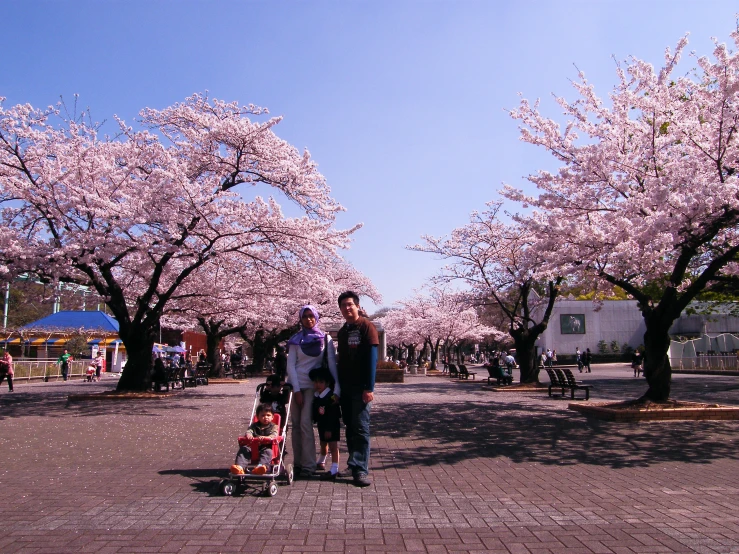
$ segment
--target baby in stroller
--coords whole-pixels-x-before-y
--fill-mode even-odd
[[[273,422],[274,412],[272,406],[266,403],[261,403],[256,409],[256,415],[257,421],[252,423],[247,430],[245,436],[239,437],[238,442],[240,447],[237,453],[235,464],[231,466],[230,473],[237,475],[243,475],[252,457],[252,453],[255,448],[259,450],[258,465],[250,472],[255,475],[263,475],[267,472],[273,457],[272,439],[277,438],[279,434],[279,427]]]

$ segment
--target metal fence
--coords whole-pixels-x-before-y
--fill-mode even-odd
[[[38,359],[13,359],[14,381],[39,381],[48,379],[53,380],[62,379],[61,366],[57,363],[57,359],[49,359],[40,358]],[[69,362],[69,378],[85,376],[90,360],[74,360]]]
[[[677,358],[671,358],[670,362],[673,369],[699,369],[722,370],[737,370],[739,366],[737,355],[700,355],[700,356]]]

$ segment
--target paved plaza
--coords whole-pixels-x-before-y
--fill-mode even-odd
[[[208,385],[156,400],[67,402],[67,394],[112,389],[116,380],[110,377],[100,383],[74,382],[19,384],[14,392],[0,391],[0,528],[0,553],[44,553],[253,552],[457,552],[564,553],[739,552],[739,422],[689,422],[622,424],[590,420],[566,409],[569,399],[548,398],[546,393],[494,392],[482,389],[479,379],[460,383],[441,376],[409,376],[404,384],[379,384],[373,409],[372,487],[358,489],[346,478],[333,483],[312,480],[281,486],[273,499],[250,492],[238,497],[218,496],[217,484],[237,452],[236,436],[243,433],[257,382]],[[675,375],[673,398],[739,404],[739,377]],[[582,378],[593,385],[591,401],[635,398],[646,389],[643,379],[634,379],[626,365],[597,366]]]

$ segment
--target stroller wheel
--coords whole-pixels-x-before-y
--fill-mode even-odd
[[[232,496],[236,488],[233,482],[229,480],[222,480],[220,484],[220,489],[221,493],[225,496]]]
[[[292,464],[287,464],[284,468],[284,475],[288,485],[292,485],[294,478],[294,469]]]
[[[267,495],[271,497],[274,497],[277,493],[278,488],[277,484],[273,481],[266,485],[265,486],[265,490]]]

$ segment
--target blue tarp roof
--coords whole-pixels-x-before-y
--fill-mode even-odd
[[[117,320],[101,311],[61,311],[28,324],[22,327],[22,329],[38,329],[42,328],[59,329],[80,329],[97,330],[116,333],[120,330]]]

